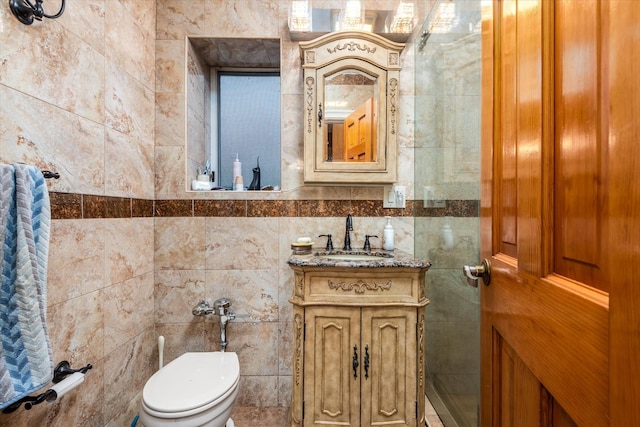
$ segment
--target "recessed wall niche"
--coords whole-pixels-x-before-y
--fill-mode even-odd
[[[216,123],[212,118],[211,80],[212,70],[267,71],[280,71],[280,40],[259,38],[220,38],[201,36],[188,36],[186,42],[186,67],[185,92],[186,124],[185,147],[186,152],[185,173],[185,190],[191,191],[191,182],[200,170],[204,169],[206,160],[219,157],[211,151],[218,148],[211,143],[212,137],[217,131]],[[243,159],[246,178],[251,167],[255,166],[256,159]],[[280,151],[280,140],[278,146],[269,149]],[[250,184],[246,181],[245,186]]]

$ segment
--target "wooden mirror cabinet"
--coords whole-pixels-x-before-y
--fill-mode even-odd
[[[311,184],[382,184],[395,182],[397,178],[397,148],[400,54],[405,45],[393,42],[375,34],[362,31],[332,32],[311,41],[300,43],[304,81],[304,182]]]

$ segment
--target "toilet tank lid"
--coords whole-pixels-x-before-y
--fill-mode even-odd
[[[239,365],[237,354],[233,352],[195,352],[184,354],[171,362],[155,373],[147,382],[143,390],[143,400],[148,407],[159,412],[180,412],[192,410],[206,405],[217,399],[229,390],[237,381],[239,377]]]

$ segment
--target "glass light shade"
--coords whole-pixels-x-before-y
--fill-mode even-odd
[[[399,5],[396,13],[393,19],[390,29],[391,33],[409,33],[413,30],[414,16],[414,4],[410,2],[403,1]]]
[[[311,2],[307,0],[292,0],[289,9],[289,27],[290,31],[311,31],[312,27],[312,23]]]
[[[358,30],[362,29],[362,25],[364,18],[364,10],[363,3],[359,0],[347,0],[340,20],[341,30]]]

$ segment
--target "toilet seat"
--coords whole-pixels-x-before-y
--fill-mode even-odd
[[[239,380],[239,364],[236,352],[196,352],[186,353],[174,360],[158,371],[147,381],[142,394],[142,402],[145,409],[150,415],[161,418],[169,418],[184,417],[196,414],[215,406],[236,391]]]

